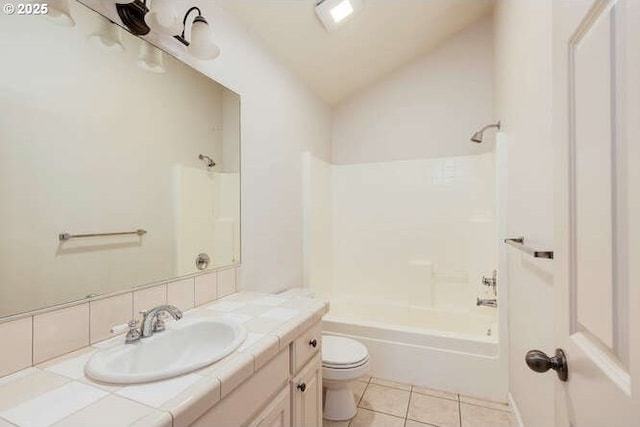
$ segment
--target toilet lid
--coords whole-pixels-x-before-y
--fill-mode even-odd
[[[368,352],[366,347],[361,343],[349,338],[334,336],[322,336],[322,362],[324,366],[328,366],[343,367],[357,365],[368,359]]]

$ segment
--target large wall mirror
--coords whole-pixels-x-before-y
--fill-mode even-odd
[[[78,2],[70,2],[76,26],[62,27],[44,17],[0,14],[0,260],[0,317],[182,276],[240,262],[240,116],[240,96],[120,28]],[[87,237],[83,234],[134,232],[130,234]],[[196,265],[198,254],[207,254],[209,262]]]

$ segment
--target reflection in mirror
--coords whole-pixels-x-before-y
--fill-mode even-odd
[[[61,27],[40,16],[0,15],[0,207],[0,317],[198,272],[200,268],[211,269],[240,262],[239,96],[76,2],[70,2],[75,27]],[[200,254],[207,254],[209,262],[196,264]],[[130,232],[130,234],[93,236],[85,235]]]

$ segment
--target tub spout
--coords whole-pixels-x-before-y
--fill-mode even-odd
[[[477,298],[476,305],[479,306],[497,307],[497,299],[485,299]]]

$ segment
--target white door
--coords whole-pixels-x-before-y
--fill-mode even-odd
[[[640,427],[640,50],[640,0],[607,0],[587,1],[562,0],[554,3],[554,139],[557,147],[556,166],[557,196],[555,274],[557,330],[557,345],[567,354],[568,382],[558,381],[556,391],[556,427]]]

